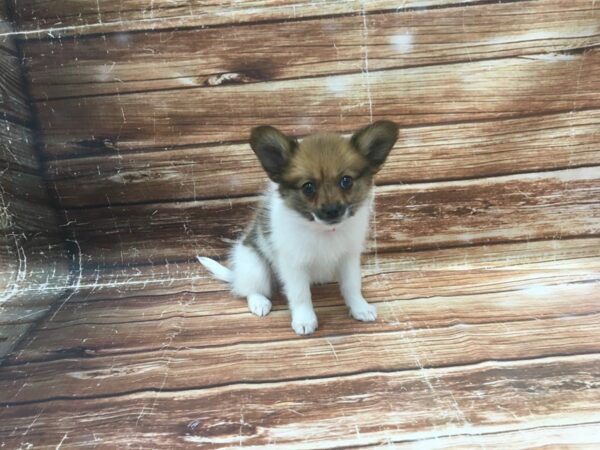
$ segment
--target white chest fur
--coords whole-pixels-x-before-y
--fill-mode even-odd
[[[362,251],[368,231],[370,211],[372,207],[372,196],[350,217],[338,225],[330,226],[308,221],[299,214],[286,206],[276,190],[272,190],[269,194],[271,230],[271,249],[275,270],[279,264],[291,264],[309,274],[311,283],[322,283],[336,281],[340,260],[351,255],[357,255]]]

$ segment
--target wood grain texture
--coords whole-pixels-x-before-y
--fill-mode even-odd
[[[78,282],[78,289],[54,316],[26,338],[17,353],[8,360],[21,364],[29,361],[100,355],[163,348],[164,333],[156,333],[157,324],[164,320],[163,329],[185,322],[176,339],[177,345],[190,347],[207,339],[213,344],[233,343],[251,340],[264,340],[261,330],[265,321],[250,319],[245,301],[230,295],[226,284],[214,280],[196,263],[108,269],[85,272]],[[363,269],[366,297],[387,309],[386,302],[400,302],[404,309],[411,312],[413,326],[425,327],[430,319],[437,324],[451,324],[457,317],[452,305],[463,300],[470,305],[483,293],[493,298],[500,296],[529,295],[551,293],[559,302],[566,300],[558,296],[563,284],[593,282],[600,274],[600,238],[504,244],[396,254],[371,255],[365,258]],[[334,323],[318,332],[322,337],[336,334],[343,327],[352,326],[347,320],[337,288],[330,285],[315,288],[313,297],[320,315],[325,314]],[[513,312],[506,308],[506,302],[489,300],[484,311],[473,307],[469,319],[480,323],[487,315],[514,321],[529,306],[524,302],[517,302],[521,307]],[[230,333],[216,334],[212,322],[221,323],[218,316],[226,313],[231,321],[234,315],[249,322]],[[526,314],[551,317],[556,303],[549,299],[547,306],[534,301]],[[436,318],[418,309],[427,306],[428,298],[436,305]],[[280,314],[278,322],[286,339],[290,338],[287,321]],[[284,300],[277,296],[273,309],[285,316]],[[586,285],[567,287],[586,290]],[[594,307],[582,301],[581,308]]]
[[[187,1],[156,1],[150,4],[142,0],[125,0],[117,2],[70,1],[54,0],[50,1],[29,0],[14,2],[18,22],[23,35],[32,38],[57,38],[70,35],[100,34],[123,31],[194,27],[233,25],[259,21],[276,21],[285,22],[303,18],[345,14],[359,14],[386,9],[393,12],[399,7],[383,0],[350,1],[340,2],[333,0],[326,0],[318,2],[300,1],[291,3],[280,0],[262,0],[249,3],[242,2],[234,3],[222,0],[201,1],[197,0]],[[404,0],[399,9],[453,6],[458,6],[474,2],[477,0]]]
[[[88,2],[14,1],[36,102],[46,177],[66,216],[57,228],[67,233],[71,259],[59,259],[46,202],[36,160],[27,156],[33,134],[16,115],[3,117],[21,126],[0,128],[3,214],[0,243],[0,282],[5,302],[0,305],[0,354],[17,345],[0,367],[0,447],[118,447],[291,448],[462,447],[597,444],[600,433],[600,327],[600,150],[599,7],[592,1],[409,1],[397,6],[381,1],[286,3],[278,1],[180,3],[160,0],[143,5],[137,0]],[[378,306],[379,319],[370,325],[351,320],[335,285],[315,286],[313,296],[321,327],[312,337],[297,337],[291,329],[289,312],[281,295],[274,297],[274,309],[265,319],[251,316],[244,301],[231,296],[226,285],[210,278],[194,257],[199,253],[225,261],[227,252],[253,212],[265,178],[246,142],[250,127],[267,122],[297,136],[321,130],[349,133],[378,117],[399,121],[403,133],[385,170],[379,175],[373,235],[363,259],[364,295]]]
[[[13,25],[10,20],[6,1],[2,1],[0,4],[0,50],[5,50],[14,53],[16,52],[16,45],[15,40],[11,38],[10,34],[13,30]]]
[[[363,273],[368,276],[389,272],[466,271],[509,270],[554,271],[557,266],[565,270],[596,271],[595,261],[600,255],[600,238],[587,237],[580,239],[569,239],[520,243],[499,243],[491,245],[469,246],[444,249],[425,250],[402,253],[384,253],[363,255]],[[195,260],[191,262],[180,262],[170,263],[163,261],[155,265],[124,266],[116,268],[99,268],[83,271],[77,282],[78,288],[77,295],[69,299],[69,304],[84,303],[101,300],[117,300],[137,297],[166,296],[175,299],[177,295],[196,294],[228,290],[226,285],[210,277]],[[446,281],[439,283],[431,281],[432,285],[441,289]],[[243,305],[235,300],[235,304],[243,309]],[[220,305],[213,305],[219,310]]]
[[[464,433],[471,433],[471,443],[487,442],[494,433],[536,428],[539,442],[568,442],[573,439],[572,426],[579,430],[596,422],[596,380],[600,278],[600,246],[597,238],[574,240],[504,244],[368,257],[366,264],[366,296],[379,303],[380,319],[376,324],[360,324],[349,319],[333,286],[320,287],[314,294],[322,329],[310,339],[296,337],[289,328],[289,315],[279,304],[267,318],[252,318],[243,304],[198,274],[198,265],[168,265],[89,273],[80,282],[82,289],[28,338],[0,371],[2,442],[9,446],[27,434],[28,442],[45,444],[57,442],[84,443],[156,442],[158,432],[164,445],[195,444],[218,447],[239,445],[240,435],[245,445],[277,444],[278,448],[299,448],[298,436],[325,426],[323,420],[332,420],[324,432],[313,432],[303,445],[329,447],[342,442],[370,445],[389,439],[409,443],[444,435],[445,442],[465,442]],[[344,417],[353,417],[360,434],[345,435]],[[406,380],[417,380],[428,400],[417,401],[420,390]],[[228,398],[239,422],[231,426]],[[385,380],[399,380],[403,383],[380,386]],[[240,414],[240,398],[245,406]]]
[[[246,384],[212,389],[193,389],[177,392],[140,392],[116,397],[73,400],[57,400],[46,403],[3,408],[2,434],[7,445],[20,442],[25,432],[29,443],[58,443],[62,440],[72,445],[94,442],[119,446],[133,441],[141,445],[163,445],[169,447],[193,444],[216,448],[270,444],[281,448],[332,447],[336,445],[384,443],[388,440],[413,440],[426,439],[438,434],[449,436],[471,433],[475,444],[477,434],[538,427],[544,440],[543,427],[594,423],[599,420],[595,404],[599,398],[596,371],[598,360],[597,355],[558,357],[528,361],[492,362],[453,368],[410,370],[392,373],[364,373],[338,379],[300,380],[289,383]]]
[[[0,167],[3,169],[9,167],[16,167],[25,172],[34,173],[38,172],[39,164],[35,155],[31,150],[34,142],[34,133],[30,128],[4,119],[0,119]]]
[[[21,76],[20,67],[18,57],[8,51],[0,48],[0,119],[8,119],[22,123],[29,123],[31,118],[28,100],[24,93],[24,88]]]
[[[357,333],[363,334],[420,328],[448,327],[458,323],[467,325],[564,317],[569,314],[576,315],[594,314],[598,309],[598,296],[589,294],[600,288],[600,265],[597,260],[594,271],[552,269],[548,270],[441,271],[396,272],[366,276],[364,280],[364,296],[378,306],[381,319],[376,325],[359,326],[348,315],[336,285],[313,288],[313,299],[321,327],[314,336],[321,338],[337,337]],[[114,299],[67,303],[51,322],[47,322],[28,335],[19,352],[8,361],[20,363],[99,357],[165,350],[165,336],[177,331],[176,336],[168,342],[169,349],[179,348],[218,347],[265,341],[265,326],[269,327],[269,341],[290,341],[294,337],[290,330],[290,317],[284,299],[277,297],[268,321],[251,316],[244,299],[234,298],[228,291],[202,292],[200,283],[196,283],[196,292],[184,292],[174,295],[156,295],[151,291],[115,302]],[[577,304],[568,306],[573,296],[578,298]]]
[[[600,14],[600,7],[586,0],[570,1],[553,0],[541,2],[526,2],[517,9],[513,4],[494,3],[461,8],[403,11],[369,15],[365,20],[359,15],[332,17],[303,21],[259,24],[247,27],[183,30],[149,33],[122,33],[86,39],[84,43],[76,39],[43,41],[25,41],[23,49],[28,61],[34,99],[45,100],[60,97],[74,97],[160,90],[193,86],[213,87],[219,85],[257,82],[361,72],[364,68],[364,55],[368,53],[368,67],[370,71],[394,68],[566,51],[600,44],[600,28],[596,14]],[[249,54],[248,42],[260,41]]]
[[[582,54],[533,58],[515,58],[452,65],[452,71],[445,65],[319,78],[260,83],[249,86],[220,86],[213,89],[194,88],[157,92],[48,101],[38,103],[40,123],[44,133],[45,152],[50,156],[62,157],[92,150],[101,154],[114,154],[123,150],[230,141],[244,141],[251,126],[267,123],[281,128],[287,132],[300,135],[321,130],[350,132],[364,125],[372,110],[374,119],[385,118],[396,120],[401,126],[409,126],[489,119],[600,107],[600,79],[593,74],[600,68],[600,51],[593,50]],[[332,91],[332,83],[343,86],[343,92]]]
[[[600,165],[600,149],[598,145],[600,125],[600,111],[581,111],[533,117],[485,122],[408,128],[401,130],[400,138],[376,180],[378,184],[410,183],[482,177],[592,165]],[[197,200],[230,196],[256,195],[264,188],[266,177],[249,145],[247,143],[129,153],[47,161],[46,172],[51,181],[50,186],[63,208],[174,200]]]
[[[69,270],[70,263],[64,247],[57,212],[52,208],[45,182],[42,177],[40,165],[35,155],[33,133],[28,127],[32,118],[29,101],[22,77],[19,59],[13,51],[0,44],[0,362],[22,338],[36,320],[45,314],[54,300],[60,297],[70,283]],[[4,21],[0,31],[11,29]],[[2,8],[0,16],[6,12]]]
[[[155,324],[154,331],[163,335],[162,346],[155,350],[127,352],[123,350],[104,356],[82,351],[69,357],[5,367],[0,374],[0,384],[26,387],[18,392],[11,388],[4,391],[2,402],[15,403],[41,401],[53,398],[72,398],[121,394],[126,392],[163,389],[169,390],[228,385],[247,382],[263,382],[348,375],[356,372],[391,371],[437,367],[461,366],[489,360],[511,360],[583,353],[597,353],[600,349],[600,332],[596,324],[600,317],[598,283],[546,289],[545,301],[555,296],[562,298],[562,308],[552,299],[556,313],[537,314],[534,308],[526,306],[531,312],[529,316],[520,307],[537,297],[526,292],[478,296],[480,303],[504,303],[504,309],[521,310],[522,315],[500,320],[489,315],[478,323],[466,312],[473,309],[473,303],[449,299],[428,299],[418,306],[404,308],[405,302],[388,302],[380,308],[380,320],[374,324],[361,324],[348,317],[341,309],[320,315],[322,327],[330,332],[303,340],[294,336],[288,312],[273,312],[268,324],[263,324],[266,319],[248,316],[243,331],[249,334],[264,333],[265,325],[269,328],[269,338],[246,340],[230,345],[210,342],[210,334],[223,335],[238,329],[235,323],[237,317],[223,314],[224,323],[218,324],[214,317],[205,318],[204,323],[214,322],[203,339],[195,341],[193,347],[178,344],[178,335],[185,330],[185,320],[179,317],[178,325],[170,324],[168,318]],[[444,319],[432,321],[438,308],[447,301],[449,305],[447,312],[442,314],[450,324],[443,325]],[[572,296],[577,296],[586,307],[580,315],[572,310]],[[135,325],[131,324],[129,335],[114,338],[128,340],[135,336]],[[424,326],[411,323],[414,317],[420,317]],[[167,369],[178,375],[164,380]],[[57,382],[56,373],[63,374],[64,383]],[[263,322],[251,333],[252,322]],[[427,321],[423,316],[428,309],[432,314]],[[105,331],[117,334],[107,325]],[[65,329],[56,329],[55,333],[64,333]]]
[[[375,217],[377,233],[370,245],[371,250],[377,248],[379,252],[417,249],[426,249],[517,240],[562,238],[598,233],[600,168],[593,167],[480,179],[407,185],[392,185],[377,188]],[[135,263],[160,263],[165,260],[182,261],[195,259],[196,255],[222,256],[227,253],[233,239],[239,236],[252,214],[257,198],[141,204],[105,208],[75,209],[67,211],[67,228],[73,232],[81,247],[83,264],[88,266]],[[160,239],[160,248],[155,244]]]

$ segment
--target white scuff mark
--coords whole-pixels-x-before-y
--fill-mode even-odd
[[[577,105],[577,99],[580,89],[581,74],[582,74],[584,64],[586,56],[585,52],[580,56],[581,57],[581,61],[579,65],[576,82],[575,92],[574,94],[573,105],[572,109],[576,111]]]
[[[370,122],[374,121],[373,120],[373,106],[370,82],[369,64],[368,57],[368,27],[364,1],[361,1],[361,14],[363,23],[362,36],[362,43],[361,48],[363,56],[362,58],[363,64],[361,69],[363,77],[363,84],[366,90],[369,109],[369,114]]]
[[[183,77],[179,78],[179,82],[180,81],[182,85],[187,86],[197,86],[197,83],[195,79],[191,77]]]
[[[61,440],[55,448],[55,450],[59,450],[64,442],[68,436],[68,432],[66,433],[65,433]]]
[[[380,262],[378,253],[377,230],[377,225],[376,204],[375,200],[377,196],[373,195],[371,217],[371,221],[373,230],[372,234],[373,238],[373,248],[374,258],[375,264],[374,264],[376,273],[381,271]]]
[[[338,356],[333,345],[328,338],[326,341],[329,346],[330,347],[333,354],[335,358],[336,362],[339,362]]]
[[[525,288],[520,291],[522,294],[534,297],[546,297],[551,294],[554,289],[552,286],[546,285],[535,285],[533,286],[529,286]]]
[[[40,412],[35,416],[33,420],[28,426],[23,433],[22,436],[26,436],[31,429],[37,421],[42,414],[44,412],[45,408],[42,408]]]
[[[128,44],[131,39],[128,33],[115,33],[112,38],[118,43],[122,45],[127,44]]]
[[[72,283],[71,292],[66,296],[64,300],[53,313],[49,320],[52,321],[65,304],[77,293],[78,293],[81,286],[81,282],[83,275],[82,252],[79,242],[75,239],[66,239],[67,242],[75,243],[78,251],[77,260],[78,258],[78,266],[76,270],[76,278],[75,283]]]
[[[250,77],[241,73],[231,72],[215,75],[210,77],[206,80],[206,84],[210,86],[218,86],[224,84],[231,84],[248,83],[254,80]]]
[[[326,82],[327,88],[331,91],[335,93],[343,93],[347,91],[349,87],[347,77],[343,76],[328,76]]]
[[[531,55],[527,55],[519,57],[521,59],[535,60],[544,61],[572,61],[577,59],[578,55],[569,54],[553,53],[545,53],[547,54]]]
[[[183,306],[181,316],[177,325],[175,326],[173,331],[168,336],[162,347],[162,353],[160,358],[161,360],[166,359],[165,370],[161,384],[155,394],[152,403],[149,408],[149,410],[146,414],[146,405],[144,404],[141,411],[136,420],[136,428],[145,415],[151,415],[155,409],[160,394],[166,385],[170,372],[170,366],[172,362],[173,356],[167,354],[174,351],[175,353],[182,348],[178,347],[174,350],[172,350],[172,344],[184,329],[184,324],[186,317],[185,312],[188,306],[195,301],[195,296],[192,296],[192,298],[186,302],[179,302],[179,306]],[[168,260],[167,262],[167,268],[168,266]]]
[[[440,403],[445,407],[447,403],[440,395],[432,382],[432,380],[438,384],[442,383],[440,379],[436,376],[434,371],[425,367],[422,362],[422,359],[415,344],[416,332],[414,327],[407,314],[403,314],[404,321],[408,326],[408,332],[401,331],[401,338],[406,341],[408,349],[422,377],[423,381],[431,392],[434,402],[439,404]],[[462,429],[466,429],[473,434],[472,439],[474,445],[486,448],[474,438],[479,434],[473,431],[474,427],[468,420],[457,401],[452,392],[449,392],[448,394],[454,417],[461,423]],[[400,322],[395,313],[395,307],[401,308],[399,304],[394,304],[390,310],[395,321]],[[438,441],[437,428],[434,424],[433,428],[435,433],[433,439]],[[412,340],[408,335],[409,332],[412,336]]]
[[[407,32],[403,34],[398,34],[391,37],[390,41],[394,47],[394,49],[401,53],[407,53],[412,50],[413,42],[413,34]]]
[[[21,284],[27,279],[27,255],[20,241],[19,234],[12,232],[6,234],[12,238],[17,256],[18,262],[17,272],[15,276],[14,281],[10,284],[10,288],[5,290],[2,296],[0,296],[0,303],[4,302],[10,299],[21,291],[22,291]],[[0,187],[0,222],[5,230],[15,230],[15,225],[11,214],[10,213],[10,203],[6,203],[5,196],[5,191],[1,184]]]
[[[563,182],[578,181],[584,179],[591,180],[595,180],[600,179],[600,167],[585,167],[581,168],[573,169],[568,169],[557,171],[552,174],[552,177],[557,179]],[[539,178],[544,178],[540,174]]]
[[[546,30],[540,31],[532,31],[524,33],[504,36],[500,36],[486,40],[481,43],[484,45],[504,45],[512,43],[527,42],[542,40],[547,40],[573,38],[593,37],[598,31],[599,26],[579,26],[575,28]]]

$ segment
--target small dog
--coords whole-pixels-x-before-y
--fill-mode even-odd
[[[228,269],[210,258],[201,257],[197,258],[215,277],[231,284],[233,294],[247,298],[249,309],[260,317],[270,312],[272,306],[270,298],[275,280],[279,281],[287,298],[291,312],[293,330],[300,335],[312,334],[319,324],[312,305],[310,288],[311,284],[339,281],[342,295],[354,318],[361,321],[373,321],[377,318],[376,308],[363,298],[361,291],[360,257],[368,232],[369,218],[373,202],[373,178],[382,166],[398,137],[398,125],[389,121],[378,121],[356,132],[349,140],[334,134],[321,133],[307,137],[300,142],[270,126],[260,126],[252,130],[250,144],[272,182],[247,231],[234,245],[231,256],[232,268]]]

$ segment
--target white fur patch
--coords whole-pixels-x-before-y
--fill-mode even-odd
[[[372,193],[362,206],[350,217],[348,212],[339,224],[330,225],[318,220],[310,221],[286,206],[273,182],[267,194],[270,233],[267,237],[260,234],[255,243],[260,251],[245,245],[239,240],[234,246],[231,257],[232,262],[231,275],[232,293],[247,298],[250,311],[259,316],[267,315],[271,309],[272,270],[277,275],[287,297],[292,315],[292,327],[298,335],[312,334],[317,328],[319,322],[312,306],[310,284],[336,281],[339,276],[343,295],[354,319],[372,322],[377,317],[376,308],[365,301],[361,294],[360,255],[367,236],[373,197]],[[227,279],[228,269],[211,260],[199,258],[200,262],[222,279]]]

